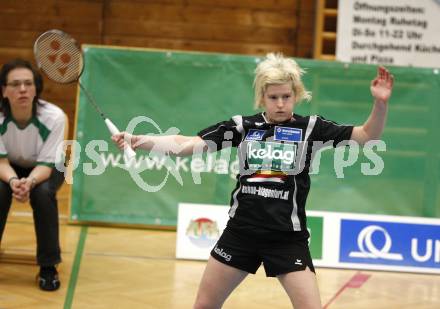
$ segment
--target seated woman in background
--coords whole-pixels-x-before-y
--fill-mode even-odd
[[[37,278],[40,289],[48,291],[56,290],[61,286],[56,267],[61,261],[61,256],[59,242],[59,226],[56,193],[63,181],[63,174],[55,169],[56,149],[63,140],[66,123],[65,113],[58,107],[39,98],[43,88],[42,76],[36,71],[28,61],[17,59],[3,65],[0,71],[0,82],[1,86],[0,107],[0,244],[13,197],[19,202],[30,202],[32,208],[37,242],[37,263],[41,266]]]

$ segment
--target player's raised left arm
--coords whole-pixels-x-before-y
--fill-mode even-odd
[[[380,138],[386,122],[388,107],[388,101],[391,95],[393,87],[394,79],[393,75],[385,68],[379,65],[377,72],[377,76],[372,80],[370,88],[374,101],[372,110],[367,120],[363,125],[354,127],[351,138],[360,144],[364,144],[371,140],[376,140]]]

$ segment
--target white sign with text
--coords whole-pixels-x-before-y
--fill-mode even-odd
[[[423,67],[440,68],[440,0],[365,0],[361,1],[345,0],[339,0],[338,9],[337,39],[336,50],[336,59],[345,62]]]

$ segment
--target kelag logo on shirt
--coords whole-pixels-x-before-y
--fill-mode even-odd
[[[250,170],[260,170],[283,171],[293,170],[294,168],[295,159],[297,146],[294,144],[252,141],[247,144],[247,160]]]

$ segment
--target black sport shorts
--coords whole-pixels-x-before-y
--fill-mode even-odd
[[[242,226],[238,226],[229,223],[211,252],[211,256],[220,262],[233,267],[250,273],[255,274],[261,263],[263,263],[267,277],[273,277],[291,272],[305,270],[307,266],[311,271],[315,272],[308,245],[308,233],[301,232],[279,231],[270,230],[250,225]]]

